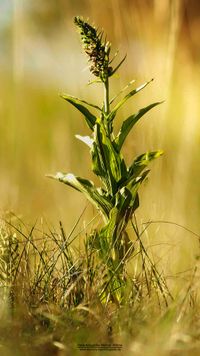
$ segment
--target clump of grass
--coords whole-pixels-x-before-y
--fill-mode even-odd
[[[3,319],[0,328],[0,349],[3,354],[31,354],[43,355],[47,352],[79,355],[78,344],[83,343],[96,344],[123,344],[123,354],[131,353],[139,355],[153,354],[170,355],[175,351],[177,355],[182,355],[183,350],[189,351],[193,350],[199,352],[198,333],[198,313],[199,303],[195,296],[198,290],[198,282],[197,267],[193,272],[192,276],[188,275],[186,287],[173,303],[164,309],[159,307],[161,303],[159,284],[163,290],[166,284],[163,276],[159,274],[142,243],[142,231],[136,233],[138,237],[135,245],[134,260],[136,264],[142,256],[142,268],[126,280],[127,286],[124,292],[124,300],[119,309],[116,303],[110,303],[109,299],[102,301],[101,295],[106,283],[108,283],[105,266],[99,258],[95,245],[94,233],[87,235],[82,251],[75,247],[73,243],[76,239],[83,239],[85,234],[77,222],[71,232],[67,234],[61,222],[57,230],[43,222],[27,227],[23,222],[12,217],[2,224],[1,233],[1,239],[6,247],[4,254],[6,263],[13,266],[11,270],[4,267],[8,274],[0,274],[0,285],[7,287],[12,291],[12,303],[9,303],[10,316],[7,320]],[[7,272],[12,270],[12,276]],[[9,351],[14,347],[15,352]],[[9,244],[4,243],[9,240]]]
[[[0,227],[0,293],[2,304],[0,310],[1,317],[8,313],[13,309],[14,297],[14,289],[13,287],[15,282],[17,266],[19,265],[19,244],[16,233],[10,230],[6,224],[2,223]]]
[[[74,21],[80,35],[83,48],[88,58],[90,71],[102,85],[104,94],[103,102],[101,108],[97,105],[66,94],[61,96],[72,105],[83,115],[88,126],[91,132],[91,136],[84,136],[76,135],[77,138],[83,142],[89,147],[92,164],[92,171],[100,179],[100,186],[96,187],[92,181],[76,176],[73,174],[58,173],[52,177],[84,194],[89,201],[101,212],[104,226],[93,234],[93,238],[96,250],[98,250],[100,259],[106,267],[109,284],[105,297],[120,302],[123,296],[123,286],[126,285],[125,270],[126,263],[134,251],[134,244],[129,237],[127,231],[127,227],[131,220],[136,236],[140,236],[132,219],[136,210],[139,206],[139,198],[138,191],[149,173],[147,167],[151,161],[163,154],[162,150],[143,153],[134,159],[131,165],[127,165],[122,153],[122,148],[128,135],[138,121],[148,112],[162,102],[156,102],[141,109],[124,120],[118,133],[114,134],[114,120],[119,110],[128,100],[141,91],[153,80],[147,82],[137,88],[133,89],[115,104],[118,94],[114,98],[110,98],[110,79],[118,70],[124,61],[125,57],[114,67],[113,64],[116,56],[111,57],[111,45],[102,31],[100,32],[93,26],[86,22],[81,17],[75,17]],[[97,111],[95,115],[88,107]],[[131,82],[125,89],[133,83]]]

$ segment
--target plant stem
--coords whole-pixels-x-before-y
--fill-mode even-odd
[[[104,109],[106,117],[108,115],[109,115],[110,110],[109,105],[109,82],[108,77],[104,83]]]
[[[109,95],[109,79],[107,78],[104,82],[104,121],[106,130],[108,135],[110,136],[110,131],[108,119],[108,116],[110,112]]]

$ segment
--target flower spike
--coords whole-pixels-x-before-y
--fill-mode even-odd
[[[112,75],[112,68],[109,64],[110,43],[105,41],[105,42],[102,41],[103,35],[102,31],[98,33],[95,27],[93,27],[81,18],[77,16],[74,20],[75,25],[78,27],[81,37],[83,48],[85,52],[89,58],[88,59],[90,63],[90,70],[95,76],[100,78],[104,82],[108,77]]]

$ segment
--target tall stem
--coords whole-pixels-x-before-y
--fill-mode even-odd
[[[107,78],[104,82],[104,115],[105,113],[104,119],[105,127],[108,135],[110,135],[110,131],[108,119],[108,116],[110,112],[109,95],[109,79]]]
[[[110,111],[109,104],[109,82],[108,77],[104,83],[104,106],[105,114],[108,115]]]

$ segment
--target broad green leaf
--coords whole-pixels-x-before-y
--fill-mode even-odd
[[[126,169],[124,161],[120,154],[116,151],[109,137],[107,136],[103,126],[98,123],[96,123],[94,131],[94,141],[92,153],[93,167],[93,171],[98,175],[105,181],[105,178],[109,186],[107,187],[110,191],[110,193],[115,194],[117,190],[117,186],[126,173]]]
[[[125,229],[129,220],[130,214],[132,214],[132,212],[130,208],[132,207],[136,198],[136,193],[134,196],[133,193],[126,187],[124,187],[118,191],[116,195],[116,200],[115,205],[111,210],[109,216],[109,222],[106,227],[105,230],[106,236],[112,240],[110,241],[115,241],[115,240]]]
[[[149,170],[147,170],[139,177],[133,177],[129,179],[126,183],[126,185],[119,191],[121,192],[124,190],[126,193],[127,197],[126,199],[120,207],[120,210],[121,214],[126,214],[126,220],[129,220],[134,211],[139,207],[139,198],[138,191],[140,186],[145,179],[149,172]],[[127,193],[128,191],[128,195]]]
[[[108,174],[106,168],[105,162],[103,159],[100,148],[94,140],[92,147],[91,153],[92,159],[92,169],[95,174],[100,177],[103,182],[108,190],[111,191],[111,186]]]
[[[123,187],[117,192],[116,196],[116,200],[115,205],[117,208],[121,216],[123,216],[126,212],[127,208],[128,208],[132,198],[132,195],[130,191],[127,187]]]
[[[92,153],[92,169],[94,173],[100,177],[102,181],[105,185],[109,192],[113,194],[113,190],[116,189],[116,183],[114,178],[113,177],[110,165],[108,165],[109,157],[107,153],[108,149],[105,149],[105,145],[103,141],[103,137],[100,124],[96,123],[94,130],[94,141],[91,153]]]
[[[136,114],[132,115],[126,119],[123,123],[119,133],[118,134],[115,141],[118,147],[119,152],[127,136],[133,127],[139,120],[139,119],[154,107],[162,103],[163,102],[157,102],[152,104],[151,104],[148,106],[139,110]]]
[[[80,104],[80,100],[66,95],[62,95],[61,97],[68,102],[78,109],[84,116],[87,124],[92,131],[94,126],[94,124],[95,126],[96,118],[84,105]]]
[[[143,89],[151,82],[152,82],[153,79],[151,79],[151,80],[145,83],[139,87],[131,91],[116,105],[111,112],[109,116],[109,120],[111,120],[112,121],[116,115],[117,112],[126,101],[137,93]]]
[[[129,179],[136,178],[147,166],[151,161],[159,157],[163,154],[163,152],[162,150],[158,150],[158,151],[147,152],[137,157],[129,168]]]
[[[116,205],[118,208],[120,215],[118,216],[125,216],[126,221],[128,221],[130,217],[130,213],[132,215],[134,210],[135,211],[138,207],[139,205],[139,201],[138,190],[141,184],[146,177],[149,172],[150,171],[146,171],[141,177],[132,179],[127,182],[126,186],[120,189],[119,194],[120,192],[120,197],[118,196],[116,200]],[[134,208],[131,212],[130,208]]]
[[[66,174],[58,172],[55,176],[48,176],[55,179],[56,179],[65,184],[72,187],[85,195],[88,200],[99,209],[100,209],[104,216],[104,217],[108,218],[110,210],[112,209],[112,205],[110,201],[106,198],[106,196],[101,195],[101,191],[96,188],[92,182],[86,179],[79,177],[75,176],[72,174]]]

